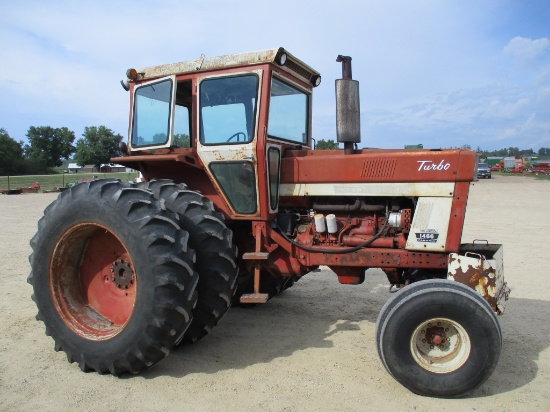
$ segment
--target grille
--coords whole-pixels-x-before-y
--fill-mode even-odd
[[[394,175],[396,164],[396,159],[372,159],[370,160],[366,160],[362,168],[361,173],[361,177],[367,178],[370,177],[391,177]]]

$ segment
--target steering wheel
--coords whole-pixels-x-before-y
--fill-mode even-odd
[[[246,140],[246,136],[245,133],[241,132],[238,132],[234,134],[226,141],[228,142],[233,141],[231,140],[236,139],[237,142],[241,141],[240,135],[241,136],[242,134],[242,140],[244,141]]]

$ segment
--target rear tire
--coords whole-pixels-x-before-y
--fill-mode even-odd
[[[196,301],[195,288],[199,277],[193,270],[194,252],[187,247],[188,236],[174,221],[175,216],[161,209],[159,204],[148,191],[128,187],[116,180],[97,180],[81,184],[61,193],[57,200],[48,206],[38,224],[38,231],[31,241],[33,252],[30,257],[31,271],[28,281],[34,288],[33,298],[38,308],[37,320],[44,321],[46,333],[54,339],[56,352],[63,349],[69,362],[77,362],[82,370],[117,375],[127,372],[136,373],[161,361],[182,338],[192,319],[192,309]]]
[[[462,395],[476,388],[486,381],[496,367],[502,346],[502,335],[496,316],[485,300],[471,289],[461,284],[441,279],[432,279],[414,283],[397,292],[382,308],[377,323],[377,348],[382,362],[390,374],[405,387],[417,394],[436,397],[453,397]]]
[[[170,180],[153,180],[149,182],[138,183],[138,187],[150,190],[157,199],[162,199],[166,208],[171,211],[178,214],[180,227],[189,232],[190,239],[189,243],[197,255],[195,267],[199,274],[199,279],[197,287],[198,297],[198,304],[193,310],[193,320],[184,337],[184,342],[195,342],[209,333],[225,315],[231,306],[231,301],[235,292],[238,268],[235,262],[237,254],[237,248],[233,244],[233,232],[225,225],[223,215],[215,210],[213,203],[199,193],[191,190],[184,184],[176,184]]]

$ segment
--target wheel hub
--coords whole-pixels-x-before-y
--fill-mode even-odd
[[[94,223],[80,223],[68,229],[58,241],[52,258],[51,273],[51,288],[57,311],[67,327],[83,338],[96,341],[108,339],[119,333],[130,318],[135,306],[137,279],[136,271],[125,245],[107,228]]]
[[[128,285],[133,284],[133,272],[129,264],[122,259],[113,262],[111,269],[112,276],[111,277],[111,281],[115,284],[117,288],[122,289],[128,289]]]
[[[439,326],[434,326],[436,327],[428,327],[425,332],[425,338],[428,343],[432,345],[438,346],[443,344],[446,340],[445,329]],[[441,324],[441,322],[438,323]]]
[[[422,368],[434,373],[448,373],[456,370],[462,366],[468,359],[471,349],[471,343],[468,335],[464,328],[459,323],[449,319],[443,318],[434,318],[420,324],[416,329],[411,337],[411,352],[414,359]]]

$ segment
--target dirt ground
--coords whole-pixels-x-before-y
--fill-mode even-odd
[[[36,308],[30,297],[32,292],[26,281],[29,271],[30,240],[45,206],[55,199],[55,194],[28,194],[16,196],[0,195],[0,410],[99,410],[106,411],[151,410],[242,411],[256,410],[275,411],[451,410],[513,411],[522,410],[550,410],[550,300],[549,273],[545,263],[550,246],[550,226],[547,220],[550,210],[550,182],[515,176],[497,176],[492,179],[476,182],[471,189],[463,240],[483,239],[504,244],[505,274],[512,291],[505,315],[500,318],[504,342],[500,361],[492,377],[481,387],[463,399],[446,400],[426,398],[412,394],[393,379],[385,370],[377,356],[374,340],[377,314],[388,297],[386,278],[380,270],[367,270],[367,282],[358,286],[340,285],[330,270],[309,274],[292,288],[266,305],[247,309],[233,308],[212,334],[195,344],[179,348],[160,364],[136,376],[115,377],[81,372],[77,365],[68,363],[63,352],[54,352],[52,339],[45,336],[43,323],[35,321]]]

